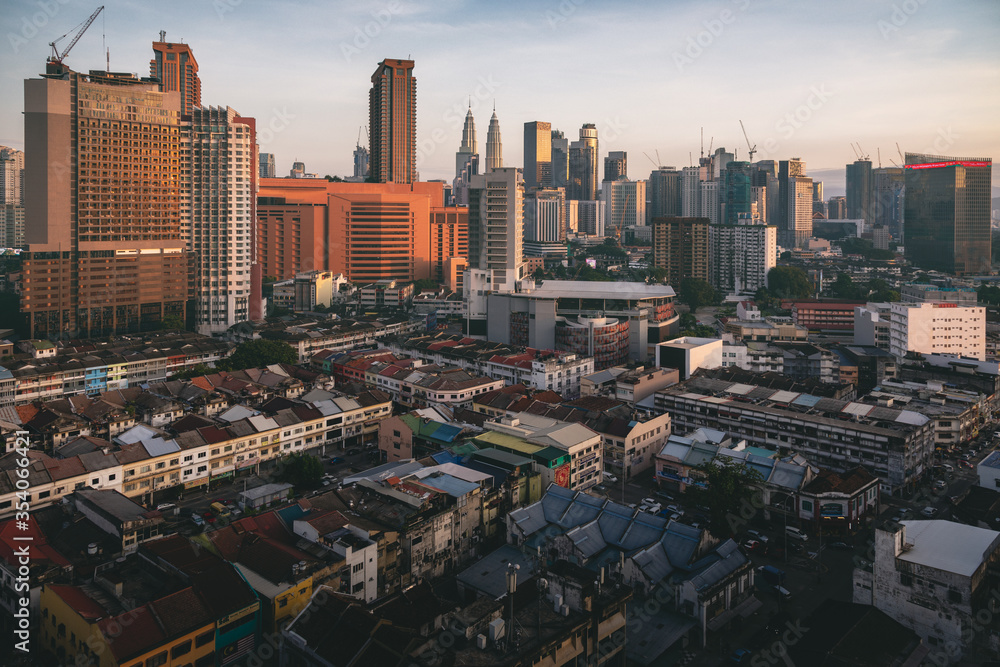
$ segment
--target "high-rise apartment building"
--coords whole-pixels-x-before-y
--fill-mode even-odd
[[[547,122],[533,121],[524,123],[524,187],[552,187],[552,179],[551,124]]]
[[[812,234],[812,180],[805,178],[806,170],[806,163],[798,158],[778,162],[778,177],[777,218],[776,222],[779,229],[779,243],[785,247],[800,247]],[[803,188],[808,181],[807,198],[803,201]],[[802,181],[793,181],[793,179],[806,179]]]
[[[417,181],[416,168],[416,80],[413,75],[414,61],[406,60],[387,59],[380,62],[372,76],[369,101],[370,111],[370,167],[372,179],[376,182],[411,183]]]
[[[905,176],[905,257],[920,269],[937,270],[960,275],[988,274],[991,267],[991,158],[958,158],[906,153]]]
[[[0,204],[0,248],[23,248],[25,244],[25,210],[23,206],[11,204]]]
[[[708,281],[710,277],[709,262],[709,251],[710,221],[706,218],[665,217],[652,219],[653,253],[653,265],[667,270],[667,283],[676,286],[685,278],[692,277]]]
[[[847,216],[846,197],[842,196],[836,196],[830,198],[827,203],[827,217],[832,220],[837,219],[846,219]]]
[[[468,185],[471,177],[478,174],[478,163],[479,159],[474,119],[470,106],[464,123],[462,141],[459,150],[456,154],[456,170],[453,185],[453,199],[456,206],[468,206]]]
[[[600,200],[590,201],[568,200],[568,226],[571,230],[595,236],[605,236],[605,213],[604,202]]]
[[[294,161],[291,169],[289,175],[292,178],[301,178],[305,177],[306,171],[304,162],[298,161]]]
[[[567,186],[567,198],[574,200],[596,200],[598,188],[598,132],[595,124],[584,124],[579,132],[579,141],[571,142],[569,149],[569,182]]]
[[[864,219],[866,228],[874,222],[873,207],[873,178],[871,161],[866,159],[858,159],[854,163],[846,165],[846,195],[847,215],[848,219]]]
[[[604,160],[604,181],[611,181],[618,180],[623,178],[627,179],[627,153],[624,151],[611,151]]]
[[[485,171],[487,172],[503,167],[501,133],[498,118],[494,109],[490,122],[487,136],[486,159],[486,167]]]
[[[150,76],[159,81],[161,92],[176,92],[180,94],[182,114],[190,114],[194,108],[201,106],[201,83],[198,74],[198,65],[189,45],[185,44],[169,43],[165,41],[165,32],[160,31],[160,41],[153,43],[154,58],[150,62]]]
[[[900,167],[884,167],[873,170],[873,190],[874,224],[885,226],[888,230],[889,234],[898,241],[902,242],[905,201],[905,182],[904,169]]]
[[[777,253],[777,227],[756,223],[748,218],[740,218],[735,224],[711,225],[709,232],[709,258],[710,284],[724,293],[754,293],[758,288],[766,287],[767,273],[776,265]]]
[[[181,160],[190,176],[182,174],[181,216],[188,248],[192,257],[193,320],[197,331],[206,335],[222,333],[235,324],[261,318],[261,273],[256,261],[256,224],[257,146],[254,119],[241,117],[234,109],[222,107],[195,107],[182,124]]]
[[[712,224],[718,224],[722,222],[720,202],[720,185],[724,185],[721,181],[714,180],[700,182],[700,188],[701,200],[699,208],[702,216],[708,218]]]
[[[605,209],[605,234],[620,233],[626,227],[646,225],[646,181],[615,180],[617,181],[604,181],[600,197]]]
[[[363,182],[368,179],[370,172],[370,156],[367,148],[357,144],[353,154],[353,179],[358,182]]]
[[[557,130],[553,130],[551,135],[552,157],[552,183],[553,187],[562,188],[566,188],[569,180],[569,142],[562,131]]]
[[[544,189],[534,189],[527,192],[524,199],[524,236],[526,241],[553,243],[563,242],[566,238],[567,224],[566,220],[567,208],[564,188],[546,188]]]
[[[464,262],[468,255],[468,208],[451,206],[449,207],[432,207],[430,213],[430,253],[431,277],[440,284],[448,283],[450,277],[448,269],[449,260],[459,259]]]
[[[701,217],[701,182],[705,180],[706,168],[699,166],[692,166],[690,167],[683,167],[681,175],[681,217]]]
[[[8,204],[22,206],[24,199],[24,152],[0,145],[0,205]]]
[[[470,184],[468,221],[469,239],[469,268],[488,272],[489,289],[496,291],[515,291],[517,281],[525,277],[523,254],[523,224],[524,184],[519,169],[511,167],[503,167],[473,178]]]
[[[127,74],[92,72],[88,75],[70,71],[64,65],[50,64],[48,77],[25,80],[25,148],[29,159],[25,166],[26,239],[30,250],[25,254],[23,305],[31,337],[81,338],[157,329],[168,315],[184,321],[189,290],[189,260],[181,217],[181,196],[184,186],[181,158],[181,92],[161,92],[159,85]]]
[[[276,178],[276,168],[275,155],[272,153],[259,152],[259,178]]]
[[[681,191],[681,173],[674,168],[661,166],[651,172],[647,185],[647,222],[656,217],[678,217],[682,214]]]

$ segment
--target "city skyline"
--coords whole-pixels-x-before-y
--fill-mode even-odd
[[[900,162],[895,143],[905,152],[994,156],[1000,153],[1000,137],[990,121],[1000,99],[1000,48],[992,38],[1000,21],[1000,7],[983,1],[956,6],[914,3],[851,3],[828,7],[787,7],[745,0],[708,5],[692,2],[599,6],[577,0],[546,4],[511,3],[492,9],[488,23],[475,9],[455,3],[429,4],[396,0],[368,7],[283,5],[276,13],[253,1],[219,0],[213,3],[180,3],[169,10],[110,4],[68,55],[66,64],[79,72],[103,67],[108,46],[112,71],[146,73],[151,44],[164,29],[167,42],[188,43],[198,60],[207,105],[230,104],[258,120],[261,151],[275,154],[279,175],[298,159],[316,174],[350,176],[358,129],[368,121],[367,93],[373,68],[384,58],[412,58],[420,85],[417,102],[417,166],[421,179],[452,179],[466,111],[471,106],[477,122],[485,129],[495,104],[503,133],[518,138],[525,122],[539,119],[573,138],[582,123],[598,125],[601,164],[609,151],[631,152],[632,178],[644,178],[654,163],[682,168],[699,155],[700,128],[704,127],[705,150],[722,146],[744,160],[748,149],[738,122],[743,120],[758,160],[800,157],[811,165],[809,175],[826,183],[826,197],[844,194],[845,166],[857,158],[849,144],[857,142],[877,167],[879,148],[883,167]],[[43,72],[49,42],[68,32],[56,45],[62,50],[94,7],[80,3],[14,2],[0,21],[6,38],[4,88],[17,92],[0,101],[0,144],[23,150],[22,81]],[[523,145],[512,140],[504,156],[506,165],[523,166]],[[660,62],[659,69],[637,66],[650,60]],[[603,41],[616,49],[593,48]]]

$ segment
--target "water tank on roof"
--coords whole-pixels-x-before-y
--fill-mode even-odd
[[[489,638],[492,642],[496,642],[499,640],[504,638],[505,628],[505,621],[501,617],[492,621],[489,625]]]
[[[90,543],[87,547],[87,555],[92,556],[97,555],[98,551],[98,547],[97,543]]]

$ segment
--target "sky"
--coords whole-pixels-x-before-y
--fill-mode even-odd
[[[286,175],[294,160],[304,161],[308,172],[345,176],[353,172],[352,152],[367,122],[369,82],[379,60],[413,58],[417,83],[417,161],[421,179],[452,179],[466,109],[472,104],[481,156],[494,103],[500,123],[505,166],[522,166],[524,122],[545,120],[574,140],[584,122],[598,125],[600,152],[627,150],[629,178],[647,178],[654,164],[682,168],[698,158],[703,127],[705,152],[721,146],[747,160],[748,145],[739,125],[742,119],[757,160],[802,158],[814,180],[823,180],[826,197],[844,193],[844,166],[858,156],[852,144],[884,166],[901,163],[898,151],[1000,159],[1000,4],[994,0],[846,0],[839,2],[782,2],[762,0],[641,1],[553,0],[534,1],[389,0],[372,2],[237,0],[105,1],[105,9],[68,55],[65,64],[78,71],[105,68],[105,48],[110,49],[110,69],[147,75],[152,43],[164,29],[167,40],[190,44],[200,67],[203,105],[229,106],[257,120],[261,151],[275,153],[278,175]],[[66,48],[74,31],[99,5],[77,0],[3,0],[0,15],[0,144],[23,149],[23,80],[42,73],[51,40]],[[993,170],[994,197],[1000,179]]]

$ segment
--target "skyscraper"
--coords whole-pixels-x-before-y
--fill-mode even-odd
[[[829,199],[827,206],[828,212],[827,217],[830,219],[847,219],[846,197],[842,196],[834,196]]]
[[[642,226],[646,225],[646,181],[621,180],[605,181],[601,193],[601,197],[605,210],[605,233],[610,235],[621,232],[625,227]]]
[[[551,124],[549,122],[533,121],[524,123],[524,187],[552,187]]]
[[[153,43],[154,58],[150,62],[150,76],[158,80],[161,92],[179,92],[182,106],[182,114],[190,114],[193,108],[201,106],[201,83],[198,74],[198,65],[188,44],[165,43],[165,31],[160,31],[160,41]]]
[[[675,217],[681,215],[681,174],[675,168],[661,166],[651,172],[647,187],[647,222],[656,217]]]
[[[501,135],[499,123],[496,113],[494,109],[490,122],[487,136],[486,159],[486,172],[501,168],[503,165]]]
[[[596,200],[598,187],[598,136],[595,124],[584,124],[579,132],[579,141],[570,143],[569,152],[569,181],[567,187],[567,198],[571,200]]]
[[[259,178],[275,178],[276,174],[275,154],[262,152],[259,155]]]
[[[875,225],[882,225],[886,227],[890,235],[898,241],[902,241],[905,199],[905,186],[904,169],[900,167],[887,167],[873,169],[873,216]]]
[[[232,325],[261,317],[261,274],[256,259],[256,180],[253,157],[257,147],[254,119],[241,117],[234,109],[223,107],[193,108],[189,120],[182,122],[182,145],[181,160],[191,175],[182,185],[181,216],[193,262],[193,317],[197,332],[207,335],[223,333]]]
[[[710,222],[707,218],[666,217],[652,219],[653,255],[653,265],[667,270],[667,283],[678,286],[684,278],[692,277],[708,281],[710,277],[709,266],[709,240]]]
[[[456,173],[453,183],[453,195],[455,206],[466,206],[468,202],[468,184],[472,176],[478,175],[478,155],[475,125],[470,105],[464,124],[462,140],[459,150],[456,154]]]
[[[604,181],[610,181],[617,180],[621,178],[627,178],[627,153],[624,151],[613,151],[608,154],[604,161]]]
[[[812,209],[812,179],[805,176],[792,176],[788,180],[786,208],[788,219],[787,238],[790,245],[797,248],[804,247],[808,239],[812,237],[813,226]]]
[[[363,182],[368,179],[370,172],[370,159],[369,152],[367,148],[357,144],[353,154],[353,180]]]
[[[873,183],[872,164],[870,160],[865,159],[856,161],[846,166],[846,191],[847,219],[864,219],[866,228],[874,222],[873,209]]]
[[[726,293],[752,293],[766,285],[767,274],[776,264],[777,229],[772,226],[754,223],[749,217],[739,217],[734,224],[711,225],[709,232],[709,262],[710,282],[716,289]]]
[[[906,258],[920,269],[941,271],[961,275],[989,274],[991,263],[991,158],[961,158],[905,153],[905,212],[904,217]]]
[[[552,177],[553,187],[566,187],[569,179],[569,142],[562,131],[557,130],[553,130],[551,135],[552,149]]]
[[[785,247],[796,247],[796,213],[795,208],[789,209],[789,201],[797,201],[798,197],[790,185],[790,178],[806,176],[806,163],[799,158],[793,158],[789,160],[778,161],[778,194],[775,202],[777,210],[776,221],[779,232],[779,243]],[[811,220],[811,209],[812,193],[810,179],[809,206],[809,216]],[[769,211],[773,208],[769,206]]]
[[[752,219],[752,206],[753,200],[751,170],[750,162],[732,161],[727,166],[723,173],[725,177],[725,184],[724,215],[720,214],[720,218],[727,224],[736,224],[740,218]]]
[[[706,171],[705,167],[697,166],[691,166],[682,168],[681,181],[681,217],[694,218],[701,217],[701,182]]]
[[[490,289],[498,291],[514,291],[517,281],[524,277],[523,249],[523,216],[524,184],[518,168],[502,167],[483,175],[474,176],[470,181],[468,226],[469,232],[469,267],[489,272]]]
[[[371,78],[370,102],[370,164],[371,176],[375,182],[411,183],[417,180],[416,169],[416,80],[413,75],[414,60],[385,60],[381,61]]]
[[[0,205],[7,204],[19,206],[23,205],[24,187],[24,152],[0,145]]]
[[[25,80],[25,153],[47,158],[27,161],[25,172],[26,237],[30,248],[24,260],[24,289],[22,303],[32,337],[79,338],[158,329],[166,316],[185,319],[189,287],[189,262],[181,219],[181,194],[184,176],[180,157],[182,101],[179,92],[161,92],[158,85],[127,74],[75,73],[64,66],[50,68],[50,77]]]

